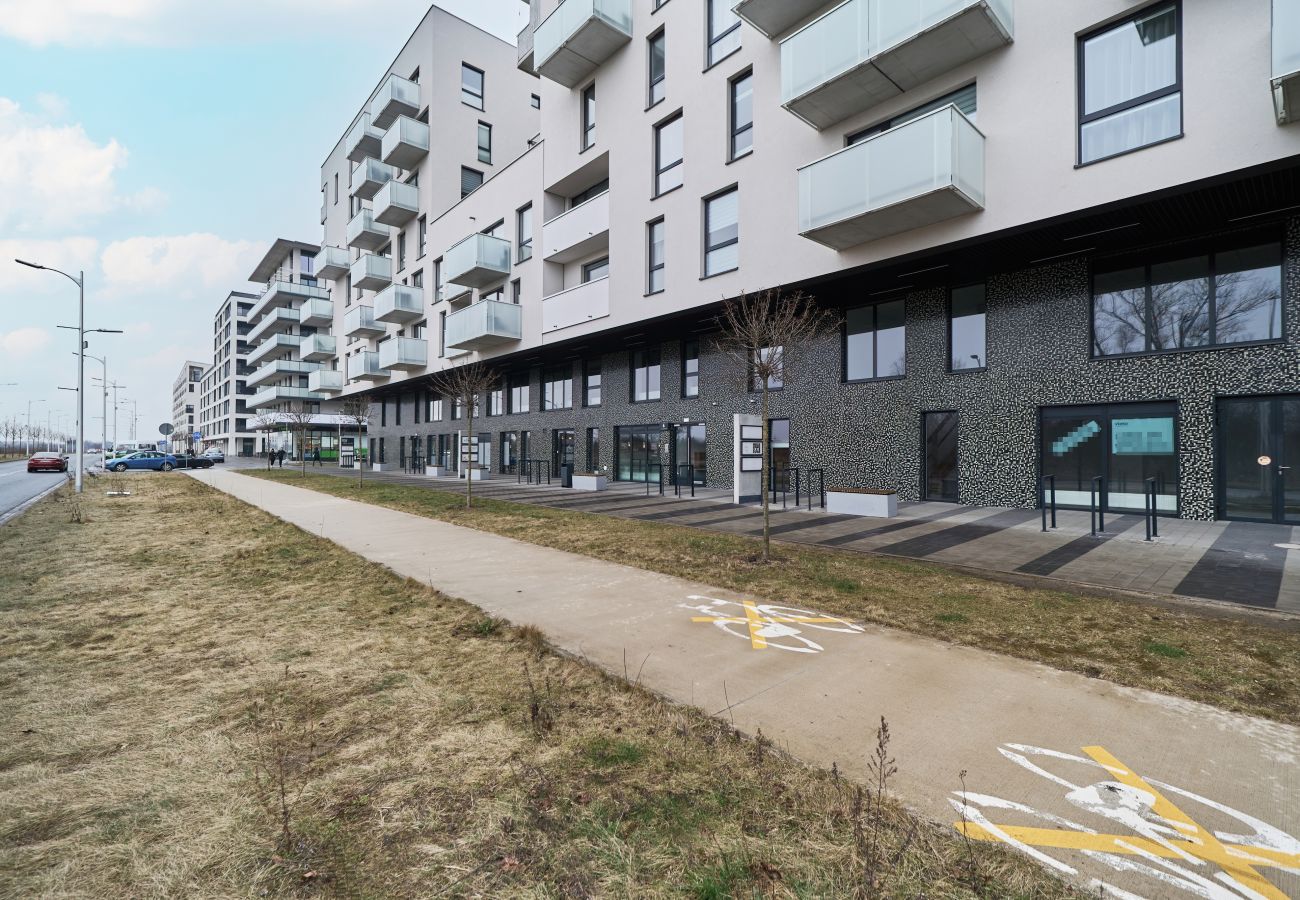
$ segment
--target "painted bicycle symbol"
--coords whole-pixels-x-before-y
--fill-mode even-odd
[[[1241,900],[1245,898],[1286,900],[1287,895],[1269,878],[1269,871],[1300,876],[1300,840],[1252,816],[1179,787],[1141,776],[1099,746],[1081,748],[1086,757],[1028,745],[1008,744],[998,748],[1004,758],[1058,786],[1082,823],[1015,801],[973,792],[955,791],[949,801],[963,818],[955,826],[973,840],[1005,843],[1066,876],[1078,875],[1077,869],[1066,861],[1072,851],[1121,872],[1148,879],[1164,893],[1173,888],[1207,900]],[[1089,885],[1104,896],[1140,900],[1140,896],[1094,878]],[[1200,821],[1215,821],[1215,829],[1201,824],[1184,810],[1197,808]],[[1015,820],[1017,824],[994,823],[993,816]],[[1058,772],[1086,777],[1078,784]]]
[[[825,648],[803,634],[802,628],[847,634],[858,634],[864,631],[862,627],[847,620],[810,611],[776,604],[762,604],[747,600],[738,601],[691,595],[686,598],[696,604],[680,604],[681,608],[691,610],[702,614],[691,618],[693,622],[711,623],[728,634],[749,641],[754,650],[771,648],[801,653],[821,653]]]

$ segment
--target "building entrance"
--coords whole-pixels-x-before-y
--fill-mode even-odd
[[[924,413],[925,467],[925,476],[923,484],[923,498],[932,501],[957,502],[959,498],[958,459],[958,413],[950,411]]]
[[[706,426],[702,424],[678,425],[675,430],[674,452],[674,471],[682,479],[688,478],[688,473],[684,466],[690,465],[693,469],[693,477],[695,486],[702,486],[706,484],[707,439]]]
[[[660,464],[659,442],[662,426],[642,426],[620,427],[616,429],[616,463],[617,479],[623,481],[658,482],[660,478]]]
[[[1218,441],[1218,513],[1222,518],[1292,524],[1300,524],[1300,395],[1285,396],[1220,398],[1218,405],[1217,427]]]

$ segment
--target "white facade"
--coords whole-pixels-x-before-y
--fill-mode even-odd
[[[200,391],[203,375],[209,364],[191,360],[182,364],[178,376],[173,385],[172,410],[172,423],[174,430],[170,440],[173,451],[182,450],[188,446],[199,417]]]
[[[247,349],[244,337],[249,329],[247,315],[257,296],[244,292],[232,291],[220,304],[213,320],[213,360],[203,371],[199,387],[198,420],[194,430],[202,433],[202,449],[217,448],[230,455],[253,454],[255,435],[249,430],[246,411],[247,389],[245,379]]]

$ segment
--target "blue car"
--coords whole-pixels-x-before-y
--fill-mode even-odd
[[[122,472],[131,469],[145,469],[159,471],[170,471],[176,467],[177,461],[175,456],[157,451],[136,451],[109,461],[108,468],[115,472]]]

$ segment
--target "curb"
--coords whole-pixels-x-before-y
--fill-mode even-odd
[[[28,509],[54,492],[67,483],[66,479],[54,484],[40,493],[30,498],[8,512],[0,516],[0,527],[24,514]]]

